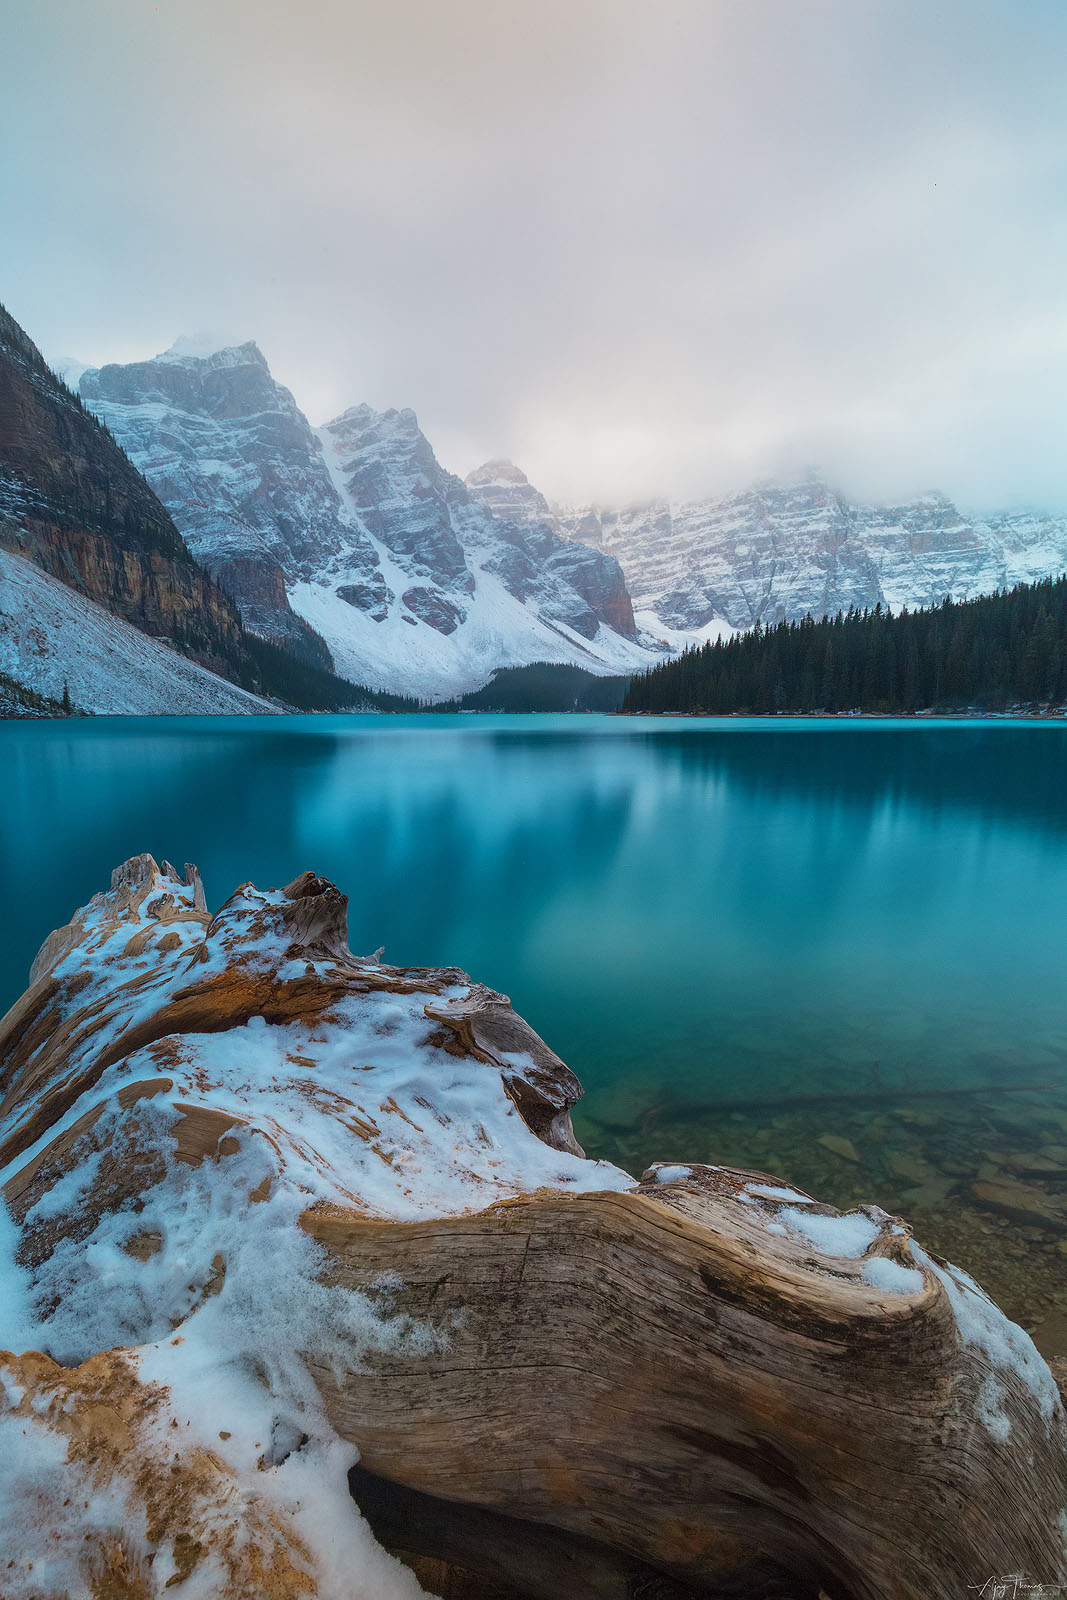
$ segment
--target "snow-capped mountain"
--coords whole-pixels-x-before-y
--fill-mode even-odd
[[[258,348],[251,342],[199,357],[177,348],[150,361],[83,370],[78,387],[83,400],[105,423],[166,506],[192,552],[238,601],[245,626],[314,665],[330,668],[329,650],[289,605],[285,583],[311,567],[324,551],[336,552],[342,545],[358,546],[359,536],[344,522],[314,434],[289,391],[274,381]],[[361,553],[370,570],[376,561],[369,547]]]
[[[551,508],[552,523],[559,531],[616,557],[623,569],[640,626],[675,643],[692,634],[745,629],[754,625],[882,604],[895,608],[937,605],[947,594],[958,600],[1067,571],[1067,518],[1033,511],[1010,511],[983,517],[965,516],[945,495],[934,492],[894,507],[851,502],[813,473],[795,483],[764,483],[729,496],[675,505],[665,501],[622,507]],[[472,483],[488,474],[476,492],[496,495],[509,479],[495,462],[467,479]],[[516,513],[527,497],[517,493],[513,503]]]
[[[550,522],[498,515],[461,481],[440,466],[412,411],[356,406],[316,432],[287,389],[275,382],[257,345],[249,343],[204,355],[177,348],[151,361],[88,370],[80,376],[79,393],[108,426],[163,501],[196,557],[236,596],[246,627],[316,660],[327,650],[337,671],[378,689],[432,697],[478,688],[499,667],[545,660],[572,663],[603,674],[640,670],[656,655],[638,636],[623,576],[614,557],[563,535]]]

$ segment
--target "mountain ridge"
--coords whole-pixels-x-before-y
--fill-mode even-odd
[[[327,527],[333,508],[326,485],[306,481],[302,456],[313,447],[307,425],[290,392],[272,380],[265,358],[253,340],[206,356],[188,356],[174,348],[146,361],[85,369],[79,376],[79,395],[107,424],[166,505],[192,551],[235,599],[248,628],[313,666],[333,670],[328,647],[289,606],[284,577],[286,563],[301,560],[307,545],[306,527],[284,511],[285,496],[303,495],[303,515],[316,518],[325,537],[338,541],[341,530]],[[270,478],[256,478],[249,461],[269,454],[274,466]],[[243,435],[234,450],[233,435],[238,425]],[[211,470],[197,470],[204,460],[214,463]]]
[[[174,350],[150,361],[85,369],[78,392],[111,429],[164,502],[197,558],[233,592],[247,628],[294,648],[294,632],[318,640],[339,672],[383,690],[434,699],[477,688],[498,668],[552,660],[607,674],[639,670],[658,655],[639,635],[623,575],[615,558],[561,534],[549,523],[498,517],[458,478],[440,465],[411,408],[378,411],[364,403],[314,430],[288,390],[275,381],[258,346],[251,342],[203,357]]]
[[[943,491],[931,490],[894,505],[849,499],[818,473],[811,471],[795,479],[766,479],[729,495],[677,503],[663,498],[626,506],[550,507],[559,530],[614,555],[622,566],[640,623],[673,639],[717,628],[726,633],[767,625],[883,605],[895,610],[940,604],[947,594],[962,600],[1067,571],[1067,517],[1030,508],[966,515]],[[502,493],[499,468],[512,465],[495,461],[468,476],[477,492],[490,496]],[[515,488],[510,490],[516,511],[529,495]]]

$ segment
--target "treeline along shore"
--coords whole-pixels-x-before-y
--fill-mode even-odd
[[[930,609],[890,611],[883,607],[777,624],[693,648],[633,679],[620,707],[624,713],[758,714],[863,712],[907,714],[928,710],[985,712],[1058,708],[1067,703],[1067,577],[1059,576],[968,601],[946,600]]]

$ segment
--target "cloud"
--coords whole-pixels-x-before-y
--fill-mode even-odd
[[[819,461],[858,491],[894,495],[937,484],[970,505],[1031,498],[1067,505],[1067,465],[1061,443],[1066,382],[1067,111],[1062,94],[1067,15],[1057,4],[947,0],[558,0],[333,0],[175,0],[151,9],[138,0],[40,0],[5,23],[0,265],[5,301],[49,354],[71,350],[87,361],[142,359],[198,327],[238,327],[255,338],[316,423],[357,401],[414,406],[445,464],[462,473],[488,455],[511,454],[549,495],[573,499],[714,491],[781,464]]]

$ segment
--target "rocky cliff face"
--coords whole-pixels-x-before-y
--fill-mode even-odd
[[[554,517],[548,501],[529,481],[524,472],[507,459],[493,459],[467,475],[464,482],[497,516],[525,522],[540,521],[553,523]]]
[[[320,431],[329,468],[347,509],[378,545],[384,567],[393,566],[394,587],[410,614],[447,634],[492,602],[484,579],[494,578],[542,623],[562,625],[583,640],[596,641],[602,627],[632,641],[636,637],[633,616],[620,567],[612,557],[591,556],[587,545],[560,536],[549,517],[536,520],[500,501],[494,506],[439,464],[411,409],[378,412],[363,404],[348,410]],[[362,608],[373,611],[383,604],[375,594]],[[531,489],[536,503],[547,504]]]
[[[202,356],[175,350],[148,362],[86,371],[79,392],[111,428],[164,501],[195,554],[235,594],[247,625],[264,636],[311,649],[324,638],[339,671],[384,689],[433,696],[477,687],[498,667],[551,659],[616,673],[648,664],[650,653],[638,643],[626,585],[614,558],[563,536],[549,521],[495,514],[468,486],[441,467],[413,412],[355,406],[316,433],[272,374],[256,345],[248,344]]]
[[[36,347],[13,319],[0,307],[0,542],[146,633],[174,641],[201,663],[233,675],[243,633],[239,616],[229,599],[193,560],[170,516],[115,442],[49,370]]]
[[[331,667],[327,646],[290,607],[285,584],[309,574],[325,550],[334,555],[342,545],[358,547],[360,539],[344,522],[317,441],[289,391],[275,382],[259,349],[251,342],[203,357],[171,351],[150,361],[85,370],[78,390],[92,410],[104,420],[168,508],[196,558],[235,596],[246,626],[313,665]],[[369,569],[375,565],[374,553],[364,546],[361,556]]]
[[[735,495],[674,506],[663,501],[643,506],[556,511],[556,524],[562,531],[616,557],[623,568],[640,622],[651,630],[702,630],[724,623],[735,629],[876,604],[917,607],[938,604],[948,593],[959,600],[1067,569],[1067,518],[1032,512],[1006,512],[983,518],[966,517],[946,496],[934,492],[897,507],[852,503],[819,478],[812,476],[793,484],[762,484]]]

